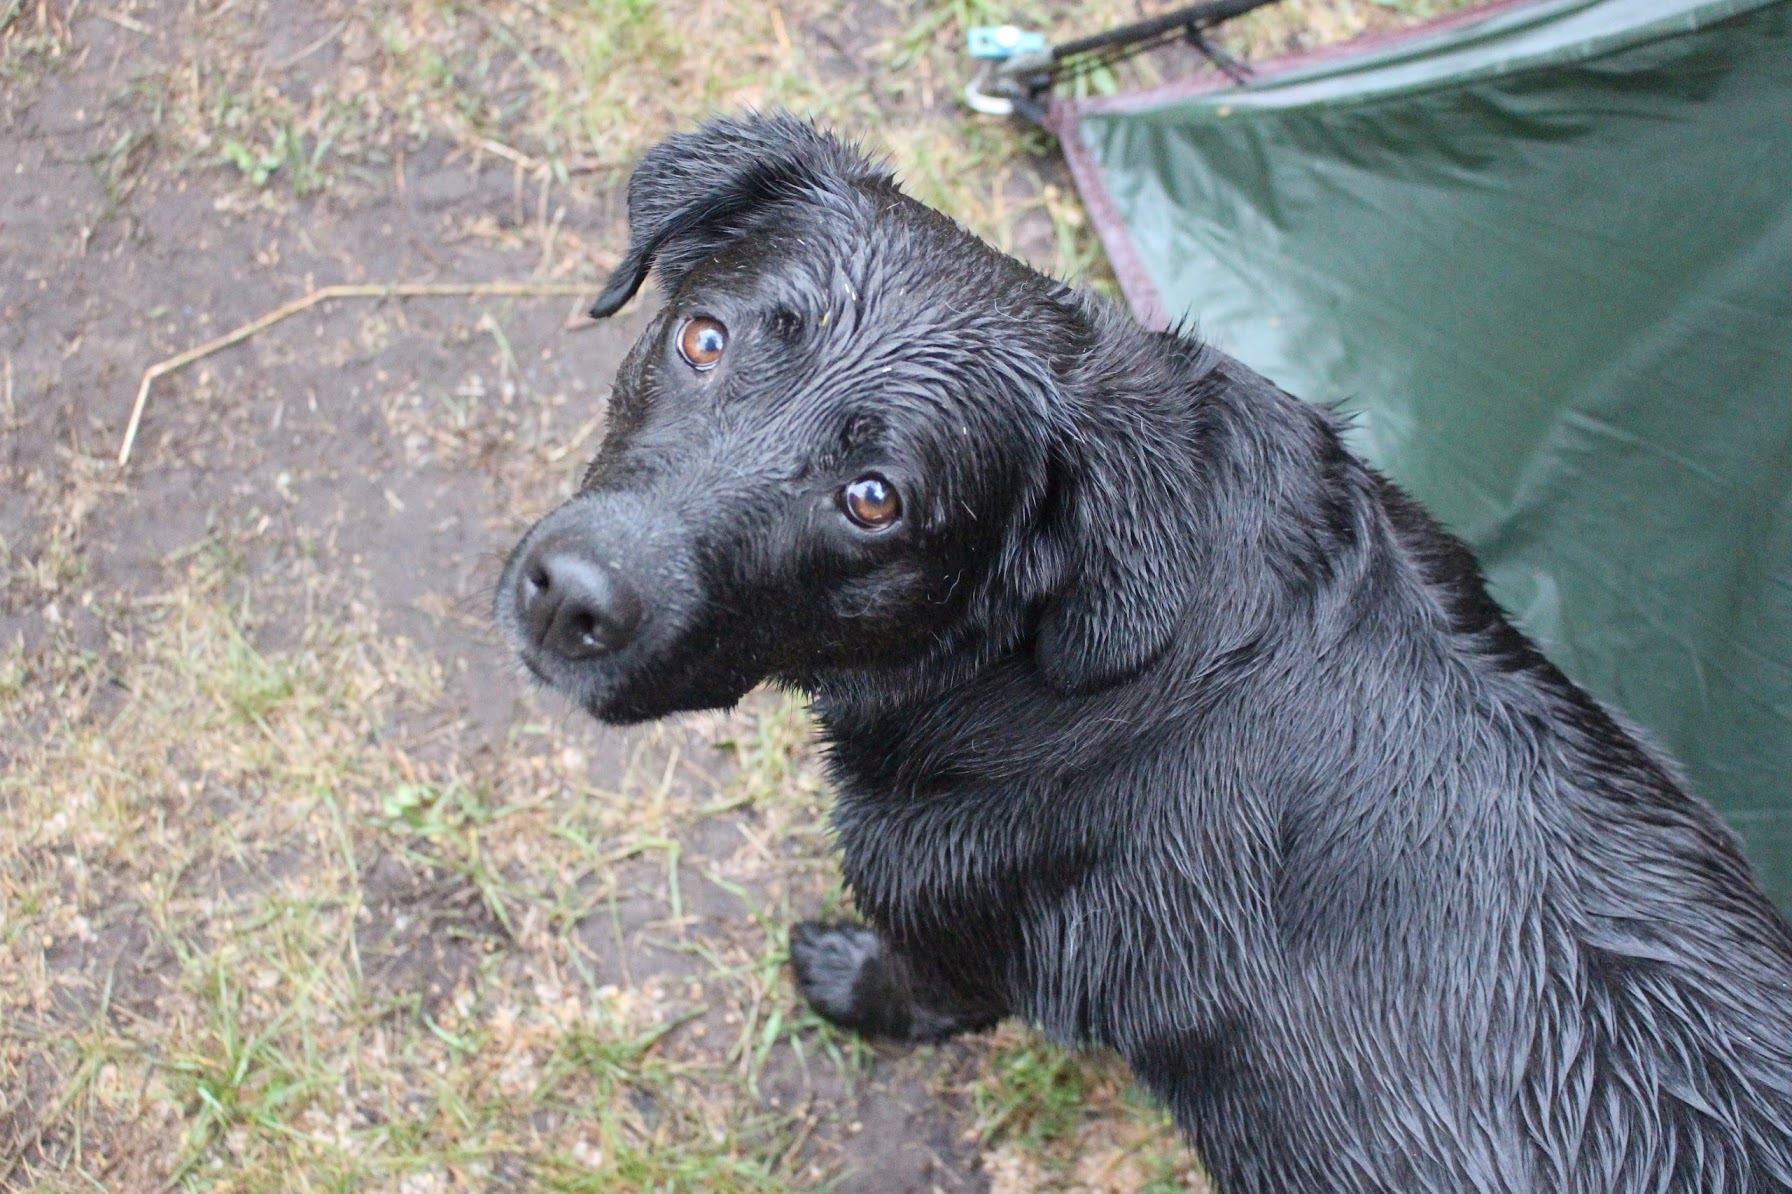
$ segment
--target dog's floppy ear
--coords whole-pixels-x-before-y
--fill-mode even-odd
[[[673,289],[689,270],[739,232],[742,217],[770,203],[815,191],[848,187],[860,180],[892,185],[889,174],[850,146],[787,113],[710,120],[693,132],[673,136],[647,152],[633,172],[628,189],[630,245],[590,312],[593,319],[612,315],[636,293],[652,267],[657,269],[664,288]]]
[[[1036,660],[1049,686],[1064,694],[1094,691],[1139,673],[1162,653],[1183,620],[1191,600],[1199,563],[1187,529],[1193,485],[1186,461],[1160,439],[1148,435],[1110,436],[1086,428],[1061,436],[1053,461],[1053,491],[1048,519],[1059,578],[1045,604],[1036,639]]]

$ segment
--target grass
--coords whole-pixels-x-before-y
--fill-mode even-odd
[[[495,752],[463,750],[448,659],[399,634],[354,570],[332,567],[307,529],[280,545],[279,567],[250,564],[250,534],[225,519],[123,592],[98,589],[90,521],[122,486],[101,458],[58,447],[19,487],[31,529],[0,545],[1,614],[38,613],[44,639],[0,645],[0,1034],[0,1189],[752,1191],[826,1188],[854,1131],[837,1110],[906,1063],[825,1027],[794,998],[784,965],[787,925],[847,905],[825,827],[827,795],[800,703],[760,692],[732,716],[698,717],[622,738],[597,733],[549,700],[527,700]],[[1013,19],[1063,37],[1134,17],[1131,2],[586,0],[412,0],[390,5],[321,4],[297,47],[270,61],[260,42],[277,0],[231,0],[192,8],[109,9],[107,35],[159,49],[115,75],[89,162],[112,220],[159,187],[205,187],[223,213],[253,211],[302,237],[308,205],[384,203],[409,160],[498,160],[514,173],[520,219],[469,221],[464,237],[538,258],[540,272],[591,277],[614,260],[621,228],[567,229],[549,215],[567,193],[610,194],[644,145],[719,108],[793,106],[886,150],[911,190],[993,240],[1069,277],[1106,286],[1105,262],[1044,135],[966,117],[955,105],[967,25]],[[1111,1056],[1074,1056],[1010,1026],[919,1059],[995,1190],[1170,1190],[1197,1186],[1195,1162]],[[571,484],[597,426],[549,434],[561,395],[534,392],[501,321],[486,316],[455,347],[496,357],[496,375],[388,388],[376,404],[394,465],[523,474],[544,495]],[[65,3],[0,0],[0,78],[16,94],[88,68],[81,24]],[[1293,0],[1228,30],[1232,52],[1251,57],[1428,14],[1424,1]],[[394,312],[368,311],[356,337],[316,348],[345,369],[369,364],[405,333]],[[1113,81],[1151,82],[1149,61]]]
[[[783,908],[754,910],[735,942],[696,944],[683,931],[678,842],[698,822],[755,804],[768,837],[808,843],[807,866],[825,866],[819,785],[806,758],[805,721],[791,701],[770,701],[730,726],[734,777],[706,789],[671,783],[680,748],[649,738],[611,792],[594,791],[577,751],[520,747],[495,773],[478,777],[419,765],[391,729],[440,701],[440,670],[403,641],[384,642],[371,624],[313,623],[297,646],[266,650],[241,569],[210,543],[200,545],[139,636],[106,654],[8,655],[5,722],[37,734],[0,780],[0,807],[23,832],[0,845],[0,902],[6,987],[3,1087],[26,1096],[5,1109],[34,1139],[9,1142],[29,1175],[50,1145],[66,1171],[137,1189],[148,1174],[191,1188],[285,1189],[296,1172],[307,1187],[358,1189],[391,1180],[454,1184],[524,1166],[548,1188],[593,1188],[582,1167],[601,1154],[610,1189],[788,1189],[778,1170],[790,1133],[759,1104],[754,1087],[776,1048],[817,1026],[790,1004],[781,980]],[[579,933],[618,899],[617,866],[655,856],[657,918],[670,945],[703,952],[703,992],[598,983]],[[399,937],[415,953],[439,937],[456,984],[421,994],[368,973],[361,953]],[[667,1045],[669,1035],[714,1010],[740,1034],[717,1068]],[[369,869],[420,877],[428,894],[413,905],[370,890]],[[54,1097],[32,1089],[18,1050],[29,1047],[63,1076]],[[120,1005],[153,990],[157,973],[172,980],[152,1007]],[[551,735],[525,725],[519,733],[545,747]],[[105,957],[71,967],[70,949]],[[73,1003],[83,1030],[63,1037]],[[129,1173],[110,1168],[128,1146]]]

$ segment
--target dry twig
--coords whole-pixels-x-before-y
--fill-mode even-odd
[[[143,375],[117,458],[120,468],[128,464],[153,381],[246,339],[325,300],[346,298],[483,297],[523,297],[591,294],[596,288],[590,283],[531,283],[490,282],[465,283],[342,284],[326,286],[275,309],[223,336],[151,365]]]

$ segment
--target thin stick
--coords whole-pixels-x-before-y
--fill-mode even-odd
[[[327,286],[277,308],[220,337],[151,365],[144,373],[117,457],[119,468],[128,464],[153,381],[244,340],[325,300],[346,298],[485,297],[517,297],[583,295],[593,292],[594,286],[588,283],[524,283],[490,282],[472,283],[345,284]]]

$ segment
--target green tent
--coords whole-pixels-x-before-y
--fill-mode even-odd
[[[1695,790],[1716,804],[1745,839],[1758,871],[1784,904],[1792,904],[1792,3],[1787,0],[1544,0],[1480,10],[1404,37],[1267,66],[1244,87],[1192,81],[1144,93],[1056,104],[1050,116],[1130,302],[1148,323],[1183,321],[1297,395],[1354,411],[1361,449],[1474,546],[1501,601],[1571,676],[1628,714],[1685,763]]]

